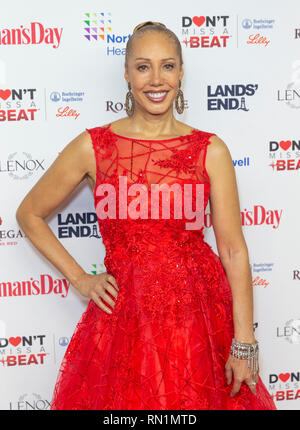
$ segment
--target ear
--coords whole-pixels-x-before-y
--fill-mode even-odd
[[[179,80],[182,80],[184,73],[183,67],[181,67],[179,75]]]
[[[129,78],[127,68],[125,68],[124,76],[126,81],[127,81],[127,84],[129,82]]]

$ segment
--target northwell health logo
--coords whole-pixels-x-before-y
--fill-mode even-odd
[[[95,40],[96,41],[100,40],[106,41],[106,34],[111,34],[112,30],[111,24],[112,22],[111,17],[111,13],[109,12],[105,14],[104,12],[97,13],[93,12],[94,13],[84,13],[84,36],[87,40],[91,41]]]
[[[90,42],[95,42],[102,41],[106,43],[106,55],[125,55],[126,44],[131,35],[127,34],[123,35],[113,32],[112,23],[112,16],[111,12],[88,12],[84,14],[84,19],[83,23],[84,27],[84,38]]]

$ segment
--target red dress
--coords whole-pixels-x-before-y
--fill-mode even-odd
[[[91,300],[77,325],[60,367],[51,404],[51,410],[73,409],[116,410],[251,410],[276,409],[273,399],[260,378],[256,388],[257,396],[253,394],[244,382],[236,396],[229,398],[233,382],[227,387],[225,375],[225,367],[233,337],[232,298],[230,286],[219,258],[204,240],[202,228],[195,230],[186,228],[187,218],[175,219],[171,204],[171,216],[164,219],[151,218],[149,199],[148,217],[134,219],[134,216],[118,219],[119,175],[126,179],[128,189],[131,184],[144,184],[149,197],[150,184],[204,184],[204,206],[208,202],[210,183],[205,167],[206,148],[213,133],[193,129],[191,134],[172,139],[156,140],[134,139],[118,135],[111,130],[110,125],[88,129],[92,140],[96,159],[97,171],[94,199],[99,226],[106,252],[104,262],[107,272],[114,276],[120,290],[111,315],[103,311]],[[103,198],[97,191],[99,184],[110,184],[116,192],[116,217],[100,218],[97,211]],[[135,191],[133,197],[127,196],[127,207],[140,193]],[[195,192],[193,187],[193,206],[195,203]]]

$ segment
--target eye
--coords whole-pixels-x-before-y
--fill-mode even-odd
[[[142,69],[140,68],[147,67],[146,65],[141,65],[137,67],[138,70],[142,70],[142,71],[146,69]]]
[[[170,63],[165,65],[167,68],[168,69],[170,70],[174,68],[174,65]],[[167,67],[167,66],[171,66],[172,67]]]

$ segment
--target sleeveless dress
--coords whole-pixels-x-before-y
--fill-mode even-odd
[[[253,410],[276,409],[273,400],[259,376],[255,396],[246,384],[242,383],[240,390],[233,398],[229,397],[233,382],[227,386],[225,375],[225,364],[229,356],[231,343],[234,336],[231,289],[219,257],[204,240],[203,227],[188,230],[186,222],[191,222],[191,216],[175,217],[175,194],[169,193],[170,216],[151,218],[150,205],[158,202],[150,193],[151,186],[179,184],[182,191],[187,183],[192,185],[192,208],[196,207],[196,184],[202,185],[204,209],[208,203],[210,184],[205,165],[206,149],[213,134],[195,129],[188,135],[162,140],[134,139],[118,135],[111,130],[109,125],[87,129],[92,139],[97,169],[94,199],[100,231],[106,252],[104,260],[106,271],[115,277],[119,289],[117,299],[108,293],[115,302],[114,308],[104,301],[113,313],[107,314],[91,300],[76,327],[61,364],[52,397],[50,410],[74,409],[87,410]],[[116,214],[105,219],[101,211],[105,207],[116,207]],[[142,203],[138,206],[135,201],[139,195],[148,197],[148,211]],[[163,204],[161,200],[156,207],[161,216]],[[135,215],[144,207],[143,218]],[[127,193],[127,201],[120,201]],[[134,190],[134,183],[139,191]]]

